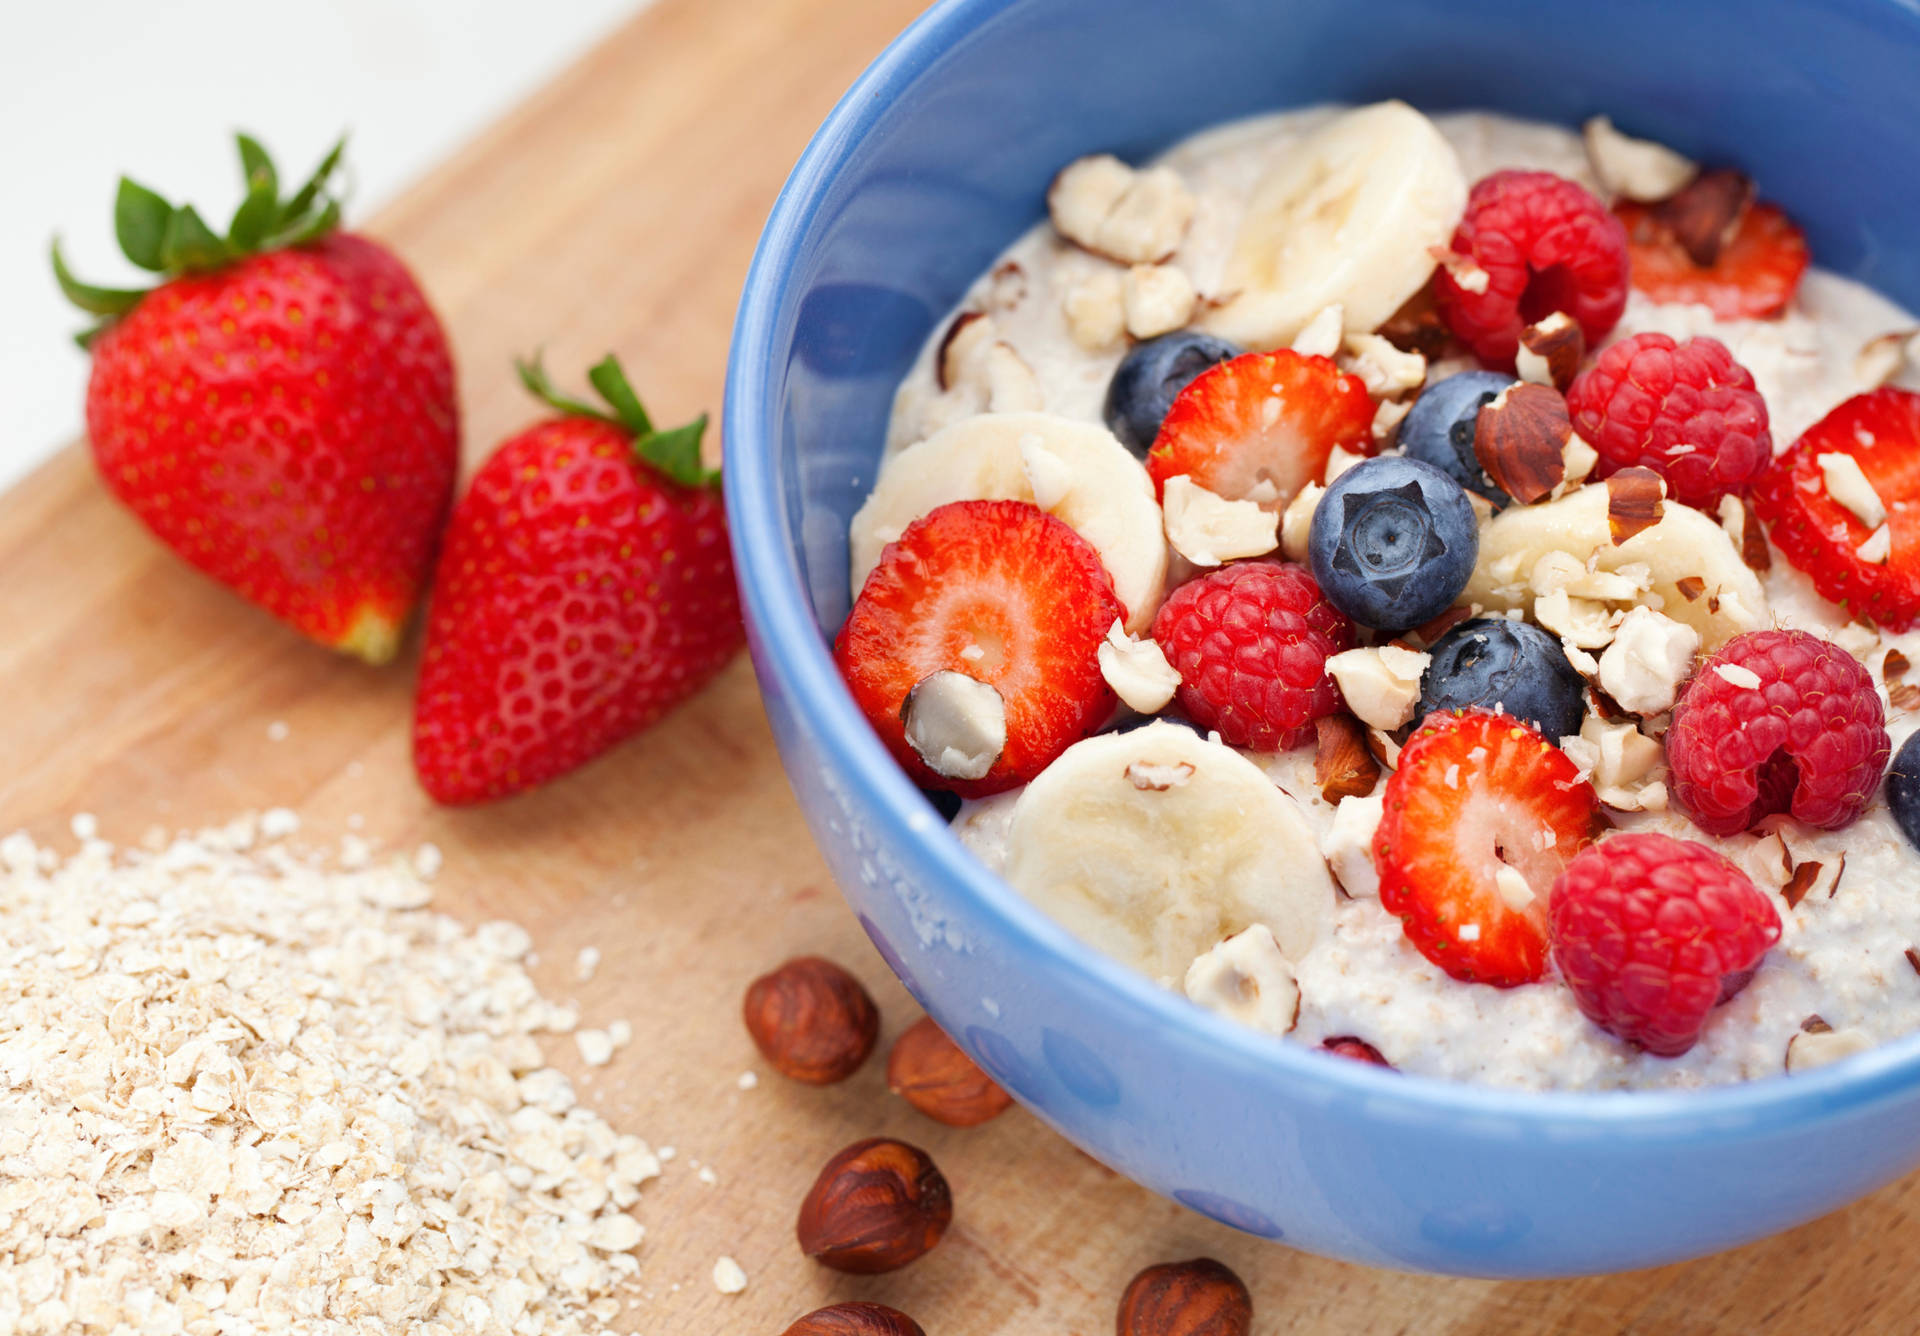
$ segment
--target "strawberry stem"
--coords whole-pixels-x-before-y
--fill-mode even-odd
[[[344,137],[333,146],[311,176],[286,201],[279,198],[278,172],[269,154],[255,138],[243,133],[235,135],[246,191],[223,237],[214,231],[191,205],[176,206],[159,193],[123,176],[114,203],[114,229],[120,248],[131,263],[165,279],[216,271],[247,255],[310,244],[339,226],[342,201],[328,189],[344,152]],[[56,238],[53,250],[54,275],[66,297],[83,311],[103,317],[101,323],[78,337],[84,348],[114,320],[128,313],[150,289],[107,289],[78,282],[66,266]]]
[[[529,359],[517,359],[514,366],[524,387],[538,399],[565,415],[590,417],[620,427],[632,436],[635,456],[673,481],[688,487],[711,487],[719,481],[720,471],[706,467],[701,456],[701,443],[710,418],[705,412],[690,423],[664,431],[657,430],[615,356],[611,353],[587,372],[589,381],[608,406],[604,409],[560,392],[545,369],[542,354],[538,351]]]

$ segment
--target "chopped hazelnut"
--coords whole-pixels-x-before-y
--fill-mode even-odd
[[[1422,678],[1430,660],[1430,655],[1392,645],[1353,649],[1332,655],[1325,666],[1339,688],[1348,708],[1367,725],[1391,732],[1409,722],[1418,703]]]
[[[1178,475],[1166,481],[1163,496],[1166,535],[1173,548],[1196,566],[1211,567],[1233,559],[1264,555],[1279,546],[1279,515],[1251,500],[1227,500],[1194,483],[1188,475]]]
[[[953,779],[978,780],[986,776],[1007,746],[1007,721],[1004,701],[995,687],[962,673],[943,670],[925,677],[909,691],[901,708],[906,740],[934,773]]]
[[[1176,173],[1164,166],[1137,171],[1109,155],[1094,155],[1071,162],[1055,179],[1047,195],[1050,215],[1057,231],[1066,239],[1094,253],[1124,264],[1157,263],[1174,253],[1191,220],[1196,202]]]
[[[1164,708],[1172,699],[1180,684],[1180,674],[1172,666],[1158,643],[1150,639],[1138,640],[1128,636],[1117,620],[1096,652],[1102,675],[1125,705],[1142,714],[1153,714]]]
[[[1294,338],[1291,345],[1293,351],[1306,355],[1314,355],[1332,358],[1341,347],[1343,334],[1344,307],[1336,302],[1320,310]]]
[[[1185,271],[1174,265],[1136,264],[1127,271],[1123,284],[1123,301],[1127,333],[1138,339],[1148,339],[1183,328],[1192,318],[1196,297],[1195,289]]]
[[[1110,268],[1100,267],[1068,288],[1062,302],[1062,308],[1070,335],[1078,346],[1090,352],[1103,351],[1119,343],[1126,331],[1126,315],[1124,301],[1125,284],[1121,274]]]
[[[1699,172],[1697,163],[1656,142],[1629,137],[1617,130],[1606,116],[1589,119],[1583,130],[1583,138],[1594,173],[1606,190],[1639,202],[1655,202],[1672,196],[1692,181]]]
[[[1269,1034],[1282,1035],[1293,1029],[1299,1011],[1299,993],[1292,969],[1270,928],[1258,923],[1223,941],[1193,961],[1186,974],[1183,987],[1187,997],[1202,1006]]]

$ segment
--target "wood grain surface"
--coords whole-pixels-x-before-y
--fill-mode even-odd
[[[836,1299],[867,1296],[913,1312],[933,1336],[1108,1333],[1123,1284],[1142,1265],[1206,1252],[1232,1264],[1253,1288],[1259,1332],[1911,1332],[1920,1300],[1913,1180],[1784,1237],[1685,1267],[1566,1283],[1495,1283],[1418,1278],[1330,1262],[1229,1232],[1104,1171],[1019,1110],[968,1132],[934,1126],[884,1090],[883,1045],[918,1016],[839,901],[788,793],[744,659],[700,699],[613,756],[540,793],[486,811],[438,812],[415,789],[406,742],[412,662],[375,672],[307,645],[171,559],[105,497],[76,447],[0,499],[0,830],[20,826],[65,849],[67,815],[92,810],[109,838],[131,843],[152,825],[192,826],[275,804],[301,810],[306,841],[335,841],[356,813],[389,845],[433,839],[447,852],[439,903],[461,917],[512,916],[533,933],[548,994],[578,998],[587,1024],[628,1017],[638,1038],[610,1067],[581,1075],[583,1093],[618,1126],[680,1151],[643,1197],[640,1302],[623,1324],[646,1333],[779,1333],[798,1314]],[[469,462],[533,413],[508,371],[510,355],[545,343],[551,367],[579,369],[611,347],[622,355],[661,421],[718,405],[734,302],[762,219],[807,136],[858,71],[919,9],[911,0],[662,0],[371,223],[411,261],[450,327],[460,366]],[[843,1278],[805,1261],[792,1238],[797,1203],[823,1160],[850,1139],[884,1132],[924,1145],[944,1168],[957,1195],[956,1225],[935,1253],[890,1278]],[[842,1087],[801,1089],[764,1070],[739,1023],[740,992],[754,974],[802,951],[837,957],[868,982],[883,1008],[882,1052]],[[751,1278],[744,1294],[721,1296],[709,1276],[720,1255],[737,1257]],[[572,961],[587,944],[605,952],[597,977],[577,985]]]

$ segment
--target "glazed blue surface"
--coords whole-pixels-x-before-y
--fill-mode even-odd
[[[1079,946],[969,857],[880,746],[841,687],[827,647],[848,606],[845,524],[870,485],[894,386],[931,326],[995,254],[1040,216],[1045,184],[1064,161],[1103,148],[1135,159],[1215,121],[1288,106],[1400,96],[1428,109],[1478,106],[1574,124],[1597,111],[1701,158],[1743,164],[1807,227],[1817,259],[1919,307],[1920,9],[1890,0],[1635,1],[1604,6],[1369,0],[1363,24],[1342,0],[947,0],[899,39],[843,99],[797,166],[767,225],[738,314],[726,402],[728,505],[756,667],[783,759],[819,845],[869,935],[918,1000],[1022,1103],[1105,1163],[1209,1216],[1304,1249],[1377,1265],[1490,1276],[1543,1276],[1641,1267],[1719,1250],[1801,1222],[1849,1201],[1920,1163],[1920,1038],[1904,1040],[1830,1069],[1694,1094],[1529,1095],[1414,1078],[1294,1048],[1222,1021]]]

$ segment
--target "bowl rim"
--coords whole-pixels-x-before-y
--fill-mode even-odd
[[[794,261],[821,210],[825,192],[868,134],[931,65],[991,18],[1029,0],[938,0],[888,45],[833,107],[804,150],[771,208],[746,277],[734,325],[724,397],[726,505],[744,612],[769,650],[756,665],[807,714],[838,784],[882,826],[913,842],[947,891],[968,897],[1047,968],[1066,972],[1091,991],[1111,993],[1225,1066],[1272,1067],[1311,1101],[1365,1099],[1374,1118],[1486,1117],[1552,1126],[1556,1133],[1661,1136],[1708,1130],[1763,1134],[1870,1109],[1912,1095],[1920,1080],[1920,1032],[1901,1036],[1830,1067],[1789,1077],[1781,1074],[1701,1088],[1580,1091],[1516,1089],[1340,1062],[1217,1016],[1080,942],[978,861],[936,815],[866,723],[836,669],[785,541],[789,528],[770,444],[774,427],[772,393],[785,350],[775,346],[776,315],[790,301]]]

